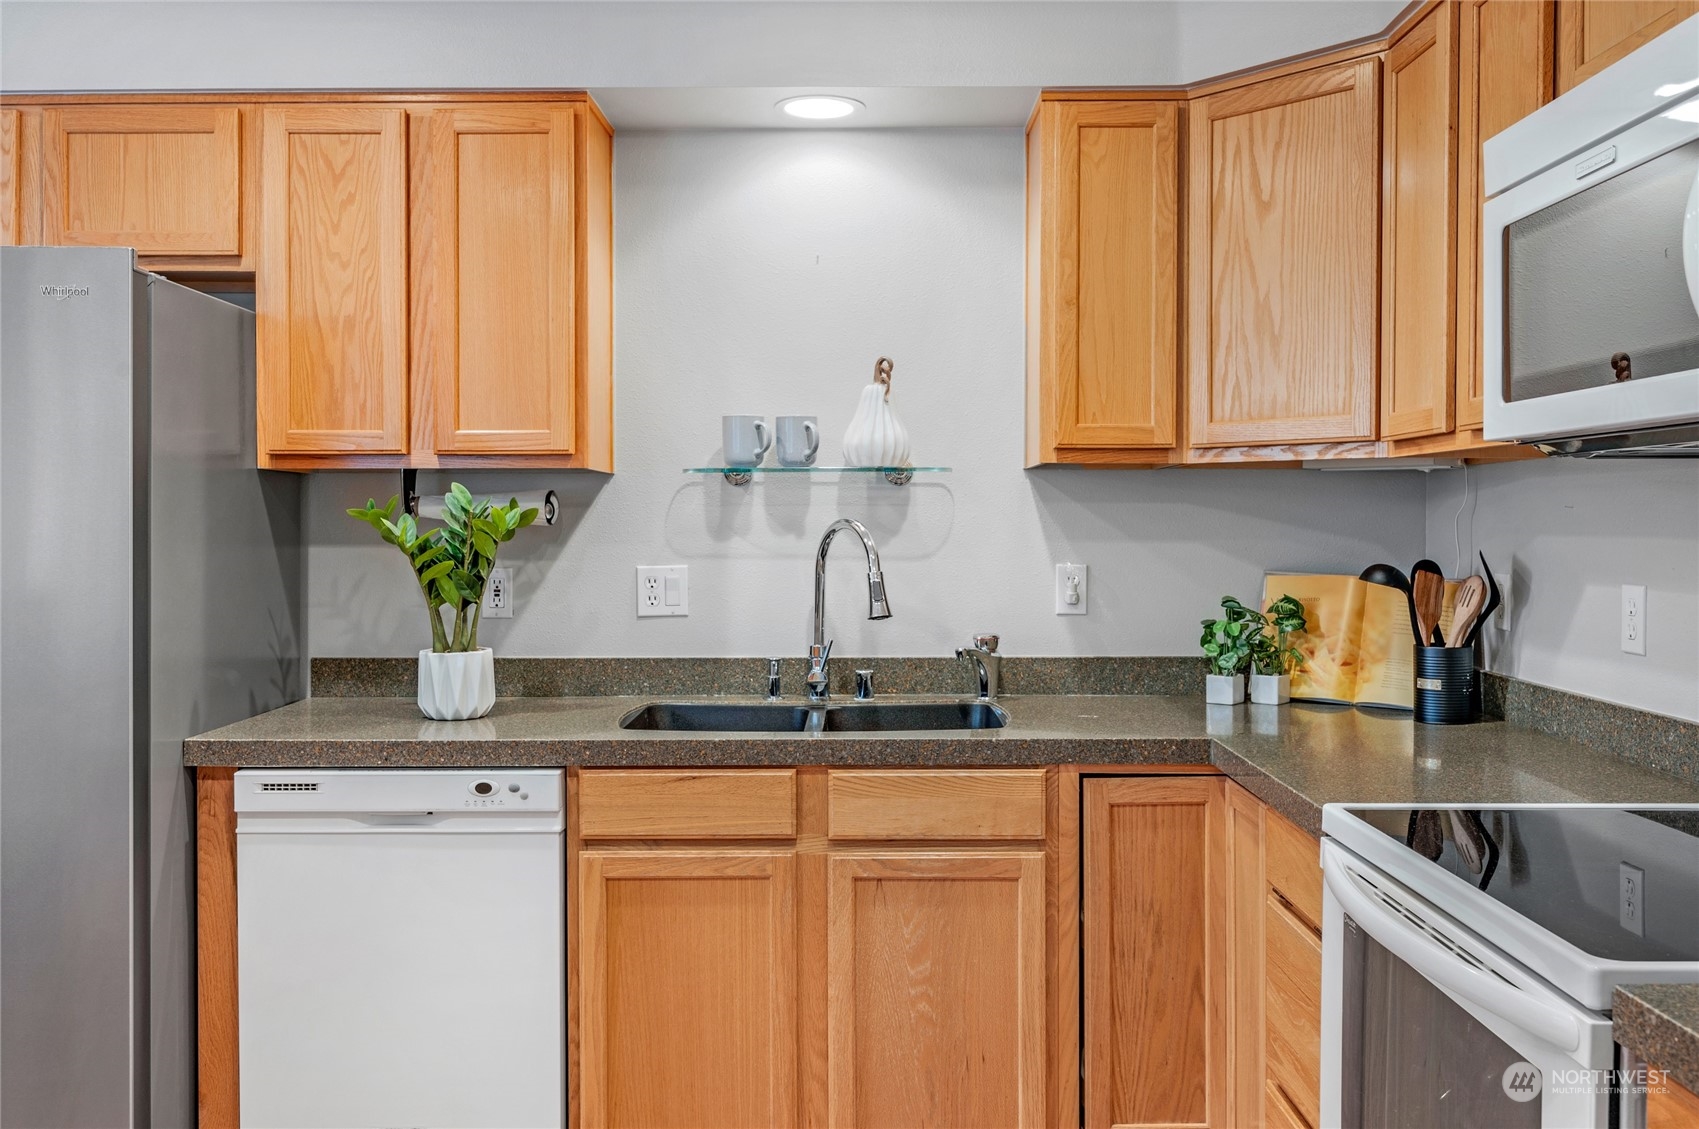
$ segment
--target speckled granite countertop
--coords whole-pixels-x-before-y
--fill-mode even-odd
[[[1683,985],[1639,985],[1617,988],[1614,994],[1612,1015],[1615,1040],[1632,1050],[1640,1060],[1669,1072],[1671,1079],[1699,1094],[1699,984]]]
[[[185,764],[196,765],[295,767],[416,766],[728,766],[782,764],[898,765],[1115,764],[1193,764],[1214,765],[1311,833],[1320,834],[1320,805],[1330,803],[1699,802],[1699,787],[1574,743],[1493,721],[1450,727],[1416,726],[1407,715],[1305,703],[1281,707],[1207,706],[1194,695],[1003,696],[1011,723],[1002,730],[938,733],[689,733],[619,730],[620,716],[648,697],[502,698],[490,716],[466,723],[422,720],[413,701],[405,698],[312,698],[185,741]]]

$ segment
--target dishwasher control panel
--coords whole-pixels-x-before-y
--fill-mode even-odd
[[[349,815],[480,813],[548,814],[563,811],[564,771],[560,769],[459,769],[437,770],[397,769],[240,769],[235,775],[235,807],[238,812]]]

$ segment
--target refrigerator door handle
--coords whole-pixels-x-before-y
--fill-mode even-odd
[[[1326,853],[1323,870],[1326,884],[1348,916],[1378,943],[1437,986],[1495,1014],[1569,1055],[1581,1048],[1582,1029],[1574,1017],[1485,971],[1477,970],[1417,930],[1364,890],[1354,872],[1335,850]]]

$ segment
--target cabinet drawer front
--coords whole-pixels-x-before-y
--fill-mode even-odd
[[[1277,1086],[1309,1125],[1319,1123],[1319,1062],[1321,954],[1320,938],[1277,897],[1270,894],[1265,911],[1267,1072],[1271,1083]]]
[[[1288,901],[1310,929],[1318,929],[1322,919],[1322,876],[1319,857],[1319,842],[1283,818],[1270,811],[1266,819],[1265,842],[1267,882]]]
[[[835,839],[917,839],[924,840],[989,839],[1036,840],[1045,835],[1044,770],[833,770],[828,783],[829,835]]]
[[[794,769],[696,771],[692,772],[643,770],[584,770],[579,777],[578,817],[581,837],[586,840],[627,839],[784,839],[796,836]]]
[[[235,106],[162,105],[52,108],[43,112],[45,240],[54,245],[133,246],[142,254],[233,256],[241,253],[240,225],[242,185],[239,109]]]

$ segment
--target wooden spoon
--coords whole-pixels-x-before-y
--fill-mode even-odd
[[[1443,609],[1444,589],[1444,578],[1439,572],[1419,569],[1412,574],[1412,599],[1417,619],[1417,630],[1421,645],[1426,646],[1431,645]]]
[[[1487,584],[1480,576],[1470,576],[1459,585],[1454,606],[1453,621],[1446,645],[1453,648],[1463,646],[1476,620],[1483,610],[1487,596]]]

